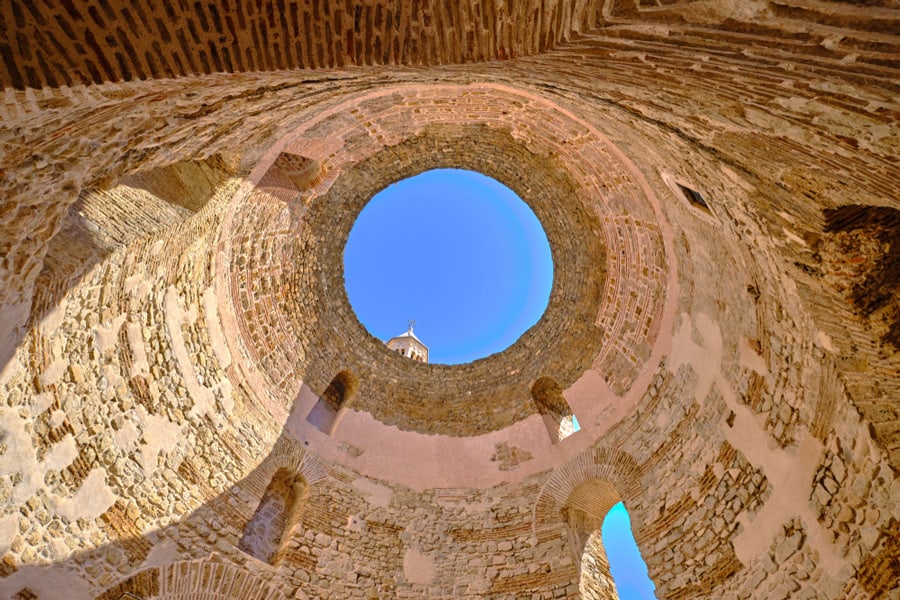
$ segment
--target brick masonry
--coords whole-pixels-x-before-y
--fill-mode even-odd
[[[541,52],[595,24],[601,3],[595,0],[554,0],[543,4],[470,0],[449,5],[435,1],[408,3],[391,0],[368,1],[363,3],[289,0],[231,4],[212,2],[188,3],[166,0],[146,5],[121,4],[107,0],[95,0],[83,3],[39,3],[16,1],[6,4],[0,12],[3,25],[0,37],[0,79],[17,88],[68,85],[166,78],[215,73],[347,67],[354,65],[411,65],[471,62],[509,58]]]
[[[146,598],[217,597],[613,598],[595,529],[611,501],[625,501],[659,598],[893,598],[897,593],[900,445],[895,272],[898,13],[893,3],[708,2],[666,1],[462,3],[453,15],[426,3],[399,3],[391,25],[385,3],[344,3],[341,21],[321,3],[254,5],[241,18],[233,3],[156,3],[141,13],[118,2],[10,3],[1,8],[0,197],[0,597],[108,598],[129,591]],[[438,165],[472,167],[508,183],[535,208],[550,236],[557,272],[554,303],[543,320],[506,353],[456,369],[403,362],[365,336],[343,296],[339,263],[342,240],[368,196],[395,179]],[[305,490],[276,520],[283,529],[270,562],[239,550],[240,539],[276,474],[288,470]],[[584,429],[552,445],[530,397],[530,384],[542,376],[555,378]],[[344,369],[358,371],[360,384],[331,436],[305,424],[306,411]],[[691,205],[679,185],[701,192],[710,209]]]
[[[537,100],[495,87],[459,89],[443,86],[428,89],[417,85],[353,99],[291,134],[289,148],[327,166],[328,174],[317,188],[301,193],[269,170],[247,200],[237,200],[226,227],[223,263],[234,300],[234,311],[252,362],[246,370],[265,372],[272,384],[269,394],[291,404],[302,381],[320,395],[338,372],[348,369],[361,381],[352,405],[385,423],[422,432],[467,435],[492,431],[535,413],[530,391],[536,376],[554,377],[566,388],[591,366],[618,394],[627,390],[650,353],[666,292],[666,262],[661,235],[654,219],[654,201],[636,182],[630,169],[594,131]],[[539,323],[503,354],[459,367],[420,365],[414,370],[368,334],[356,320],[342,287],[342,253],[351,225],[369,197],[392,182],[427,169],[454,166],[481,171],[507,183],[531,205],[544,226],[555,259],[554,288],[547,311]],[[389,148],[379,152],[388,123],[391,127]],[[602,171],[583,168],[589,158],[604,166]],[[540,128],[535,126],[538,111],[545,109]],[[327,290],[337,290],[329,301],[313,300],[328,296]],[[559,144],[561,139],[579,138],[578,143]],[[274,269],[271,256],[284,257]],[[613,255],[606,247],[622,248]]]

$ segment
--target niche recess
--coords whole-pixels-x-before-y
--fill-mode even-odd
[[[307,421],[314,425],[321,431],[329,435],[333,434],[344,415],[358,387],[358,379],[350,370],[343,370],[336,375],[329,384],[307,417]]]
[[[145,171],[131,173],[121,177],[115,183],[84,188],[69,208],[58,232],[50,241],[42,269],[35,286],[35,298],[33,304],[33,318],[38,319],[51,307],[56,306],[65,292],[82,276],[116,250],[136,240],[149,237],[164,229],[177,226],[200,210],[219,193],[227,189],[227,183],[235,174],[228,160],[217,154],[206,159],[183,161]]]
[[[711,213],[709,206],[701,193],[691,188],[681,184],[676,184],[679,190],[686,200],[693,206],[704,211],[709,214]]]
[[[266,489],[254,514],[245,527],[238,545],[239,549],[259,560],[275,565],[279,563],[293,527],[299,522],[308,493],[308,487],[303,477],[287,469],[280,469],[275,473]]]
[[[284,176],[288,178],[295,187],[300,191],[304,191],[315,187],[322,182],[327,171],[318,161],[301,155],[283,152],[277,158],[273,165],[273,168],[280,170]]]
[[[900,348],[900,211],[890,207],[855,205],[847,205],[824,211],[825,229],[823,238],[815,243],[819,271],[823,274],[823,279],[848,300],[854,311],[864,319],[869,330],[881,339],[882,344],[888,346],[891,353]]]
[[[540,377],[533,385],[531,391],[533,400],[544,421],[551,439],[555,443],[561,441],[577,431],[575,415],[563,395],[561,387],[556,380],[550,377]]]

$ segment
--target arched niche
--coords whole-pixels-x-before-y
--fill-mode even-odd
[[[32,319],[36,322],[61,301],[65,293],[96,265],[120,248],[179,226],[216,199],[227,197],[236,183],[236,167],[230,157],[215,154],[203,160],[186,160],[124,175],[117,180],[82,189],[77,198],[68,208],[57,232],[49,242],[41,271],[35,284]]]
[[[245,526],[238,546],[240,550],[260,560],[274,565],[280,561],[282,552],[293,528],[299,521],[308,493],[307,481],[300,475],[284,467],[275,473],[262,496],[252,517]]]
[[[878,337],[882,344],[893,351],[900,349],[900,210],[889,207],[854,205],[847,205],[824,211],[825,227],[823,239],[813,240],[824,280],[844,297]]]
[[[608,513],[617,503],[622,502],[627,506],[637,533],[643,520],[644,507],[639,466],[633,457],[623,451],[599,448],[582,454],[555,470],[543,486],[535,503],[532,522],[534,541],[540,543],[564,537],[578,576],[580,590],[578,598],[617,600],[618,596],[610,571],[609,560],[602,539],[602,525]]]
[[[319,398],[306,419],[324,433],[332,435],[346,412],[358,388],[359,382],[355,374],[349,370],[342,370],[334,377]]]
[[[602,478],[594,478],[583,483],[573,490],[566,501],[562,513],[566,524],[569,546],[573,554],[579,574],[579,588],[583,599],[589,600],[614,599],[618,598],[601,532],[604,519],[611,508],[622,499],[612,482]]]
[[[541,377],[535,381],[531,389],[532,398],[539,413],[542,417],[551,439],[555,443],[563,440],[576,431],[574,413],[563,395],[563,390],[556,380],[550,377]]]

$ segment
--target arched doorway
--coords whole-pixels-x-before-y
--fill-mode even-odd
[[[579,591],[583,600],[642,600],[653,597],[653,585],[647,576],[647,569],[636,546],[622,498],[614,485],[606,479],[595,478],[583,482],[571,492],[563,507],[563,514],[567,528],[570,547],[576,559],[579,573]]]

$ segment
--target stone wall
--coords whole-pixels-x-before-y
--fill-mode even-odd
[[[13,3],[1,9],[3,82],[0,225],[0,430],[0,593],[5,597],[183,597],[201,590],[213,597],[579,597],[581,553],[614,498],[624,500],[660,598],[890,598],[896,595],[900,498],[894,267],[897,196],[896,6],[785,2],[676,2],[534,3],[537,21],[511,21],[527,3],[487,4],[498,12],[463,12],[386,27],[384,34],[426,40],[380,60],[373,49],[379,3],[362,4],[350,38],[281,54],[246,41],[270,25],[261,13],[212,46],[178,5],[164,27],[114,3],[88,3],[81,9]],[[517,186],[548,229],[560,282],[545,320],[508,352],[460,368],[404,362],[364,336],[342,293],[339,262],[342,240],[368,196],[395,179],[433,166],[469,166]],[[307,486],[285,518],[279,550],[260,560],[240,550],[240,540],[277,473],[287,470]],[[555,377],[583,429],[554,445],[542,429],[529,389],[542,376]],[[335,376],[349,368],[360,384],[331,436],[306,419]],[[130,20],[155,32],[134,57],[121,39]],[[242,65],[228,67],[223,47],[255,49]],[[286,153],[319,163],[317,175],[304,175],[303,162],[279,160]],[[339,18],[312,2],[309,23]],[[556,339],[560,356],[540,355],[534,346]],[[35,44],[54,31],[72,48]],[[139,180],[153,197],[122,195]],[[682,188],[699,191],[707,208],[691,203]],[[301,65],[347,69],[275,72]],[[596,584],[585,595],[608,596],[608,586]],[[348,68],[386,63],[418,68]]]
[[[267,173],[245,208],[239,205],[227,225],[232,241],[227,262],[239,268],[230,275],[236,318],[254,365],[272,379],[272,395],[281,394],[286,404],[294,400],[300,379],[320,394],[337,373],[348,368],[361,382],[353,406],[399,428],[461,435],[490,431],[534,413],[529,390],[536,376],[554,377],[567,388],[590,364],[618,393],[628,389],[652,347],[665,292],[665,253],[654,217],[653,202],[624,161],[595,134],[564,115],[554,115],[548,105],[543,129],[533,125],[542,102],[499,87],[415,87],[354,98],[290,137],[292,151],[305,153],[329,169],[321,184],[297,201],[297,193]],[[532,206],[543,223],[556,260],[554,289],[543,320],[503,354],[458,367],[421,365],[414,371],[370,336],[355,319],[342,287],[342,271],[321,266],[339,264],[349,229],[367,199],[394,180],[441,165],[472,168],[506,181]],[[565,149],[554,137],[562,127],[584,140]],[[384,142],[378,131],[392,125],[394,144],[387,150],[378,150]],[[461,111],[474,125],[460,127]],[[450,102],[462,92],[466,101],[455,106]],[[615,246],[623,250],[612,255],[604,249]],[[272,268],[272,256],[286,257]]]

